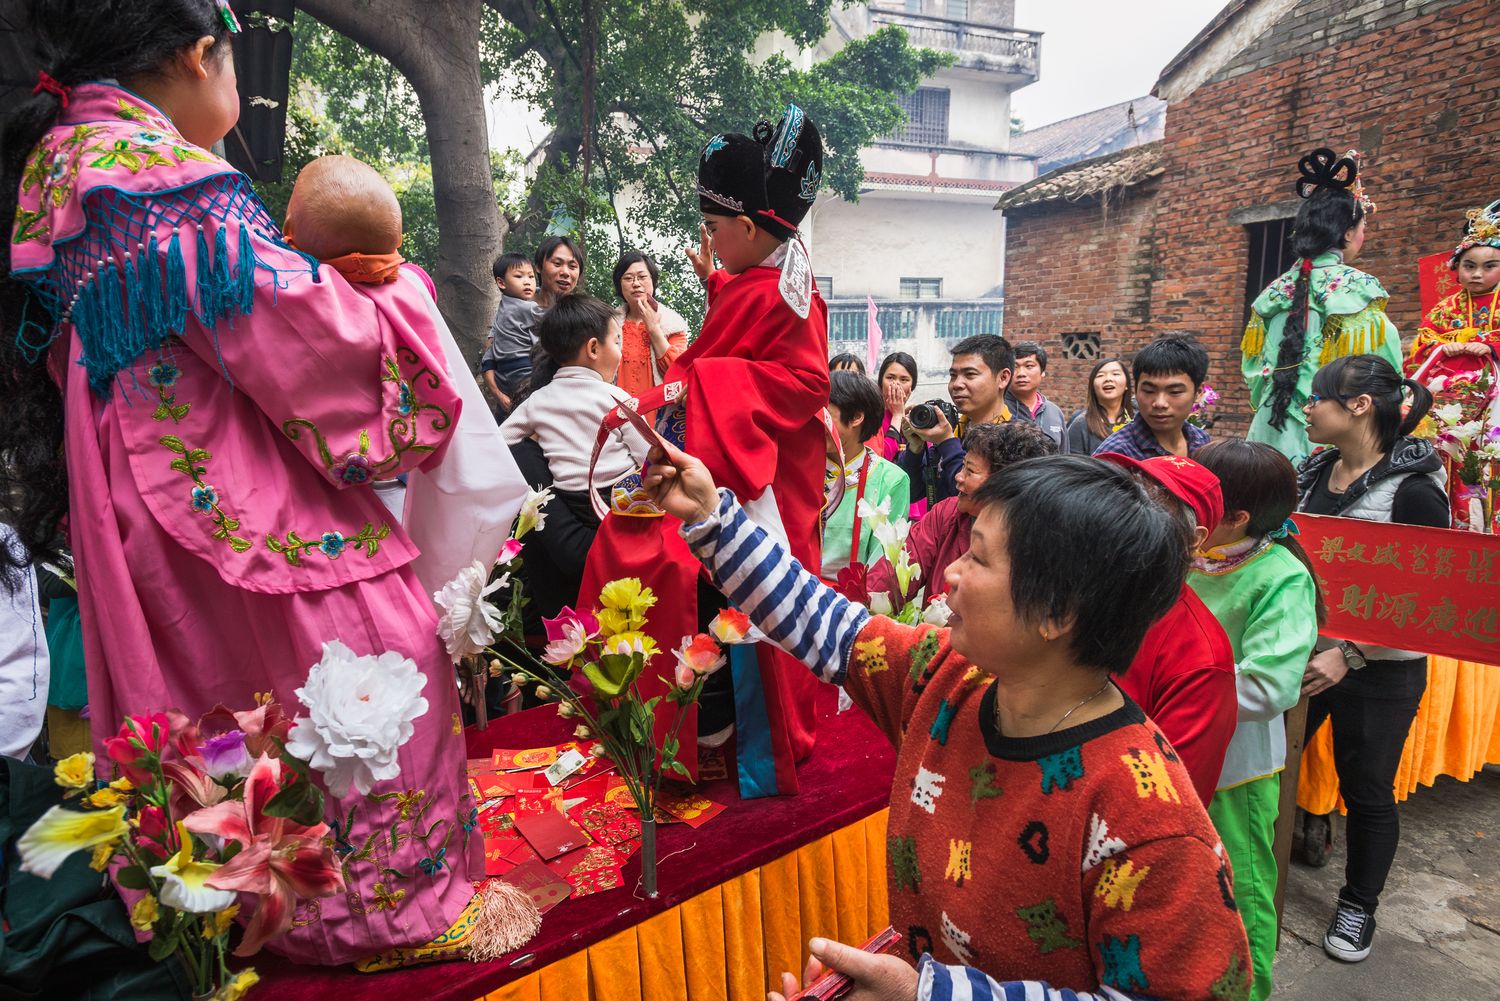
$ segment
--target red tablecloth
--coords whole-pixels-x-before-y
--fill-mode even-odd
[[[726,805],[726,810],[699,830],[675,823],[658,827],[659,897],[649,901],[631,896],[640,874],[639,852],[624,868],[625,888],[567,901],[547,913],[538,936],[516,954],[485,964],[450,962],[365,976],[347,968],[298,967],[264,953],[254,962],[263,979],[255,993],[281,1001],[325,1001],[339,997],[358,997],[366,1001],[473,1001],[517,978],[676,905],[708,889],[870,815],[888,805],[894,756],[890,745],[858,709],[836,715],[835,690],[828,686],[819,692],[817,748],[798,770],[802,792],[796,797],[740,800],[733,780],[706,783],[701,789],[708,798]],[[572,724],[558,718],[549,706],[494,720],[486,731],[466,730],[470,758],[488,757],[490,749],[543,746],[571,739]]]

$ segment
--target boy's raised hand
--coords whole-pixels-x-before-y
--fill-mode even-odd
[[[710,473],[701,461],[664,442],[658,441],[648,454],[648,464],[642,483],[656,505],[688,525],[701,522],[712,516],[718,505],[718,493]]]
[[[700,222],[700,244],[696,250],[691,247],[685,248],[685,252],[693,267],[700,281],[706,282],[708,278],[714,271],[713,252],[710,238],[706,225]]]

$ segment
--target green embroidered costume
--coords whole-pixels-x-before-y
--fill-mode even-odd
[[[1298,466],[1311,451],[1302,407],[1308,399],[1313,375],[1322,366],[1340,355],[1377,354],[1400,372],[1402,361],[1399,333],[1384,311],[1388,295],[1376,278],[1342,263],[1342,255],[1335,251],[1315,257],[1310,274],[1305,344],[1296,385],[1281,430],[1272,426],[1269,400],[1277,358],[1292,304],[1300,268],[1294,268],[1276,279],[1256,299],[1241,343],[1242,370],[1250,391],[1250,403],[1255,412],[1247,437],[1252,441],[1269,442]]]

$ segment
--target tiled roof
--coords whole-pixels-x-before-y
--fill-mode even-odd
[[[1077,162],[1050,172],[1014,188],[1001,197],[995,207],[1003,211],[1061,199],[1071,201],[1139,183],[1162,172],[1161,160],[1163,143],[1158,141]]]
[[[1036,158],[1038,174],[1088,158],[1159,140],[1164,134],[1166,103],[1149,95],[1113,105],[1021,133],[1012,138],[1009,150],[1012,154]]]

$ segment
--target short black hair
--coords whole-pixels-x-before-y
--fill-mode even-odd
[[[1002,336],[990,334],[981,334],[966,338],[953,345],[950,351],[954,358],[964,355],[978,355],[990,369],[992,373],[998,375],[1001,371],[1014,370],[1015,354],[1009,342]]]
[[[1016,462],[1058,454],[1058,444],[1035,423],[1024,421],[1011,421],[1004,423],[983,423],[969,426],[963,439],[964,452],[975,454],[987,462],[992,473]]]
[[[537,344],[532,354],[534,364],[531,376],[520,397],[529,397],[531,393],[550,383],[559,369],[572,363],[592,339],[603,339],[609,336],[610,325],[616,318],[615,310],[603,301],[583,293],[572,293],[558,299],[542,316],[537,329]]]
[[[511,269],[522,265],[533,266],[532,260],[524,254],[513,252],[509,252],[499,255],[495,260],[493,266],[493,276],[497,279],[503,279]]]
[[[573,240],[566,235],[556,234],[543,239],[538,246],[533,258],[533,264],[539,279],[541,274],[543,262],[547,260],[559,246],[567,247],[579,264],[580,278],[583,273],[585,260],[582,252]]]
[[[1209,363],[1208,353],[1195,339],[1183,336],[1162,336],[1152,341],[1135,355],[1132,366],[1132,383],[1138,387],[1143,375],[1162,376],[1181,373],[1189,377],[1195,389],[1200,388],[1206,380]]]
[[[616,293],[623,301],[624,297],[621,283],[625,272],[636,263],[642,263],[646,266],[652,285],[653,295],[659,283],[659,268],[651,256],[640,250],[630,250],[621,255],[613,270],[613,282]]]
[[[862,418],[860,429],[867,438],[877,431],[884,415],[884,402],[876,385],[868,376],[845,370],[831,372],[829,398],[830,404],[838,407],[840,415],[846,423],[853,424],[856,417]]]
[[[851,370],[861,375],[866,375],[864,361],[855,354],[850,352],[843,352],[830,358],[829,363],[830,372],[840,369]]]
[[[1011,596],[1018,619],[1029,624],[1072,622],[1068,637],[1069,651],[1080,664],[1120,675],[1130,666],[1149,627],[1176,603],[1189,565],[1190,538],[1180,522],[1154,502],[1139,483],[1124,470],[1088,456],[1060,455],[1028,460],[1008,466],[991,476],[973,497],[980,511],[996,506],[1005,520]],[[1114,568],[1112,574],[1099,573],[1100,566]]]
[[[1014,346],[1014,355],[1017,360],[1028,357],[1035,357],[1040,370],[1045,374],[1047,367],[1047,354],[1045,350],[1039,343],[1032,341],[1023,341]]]

